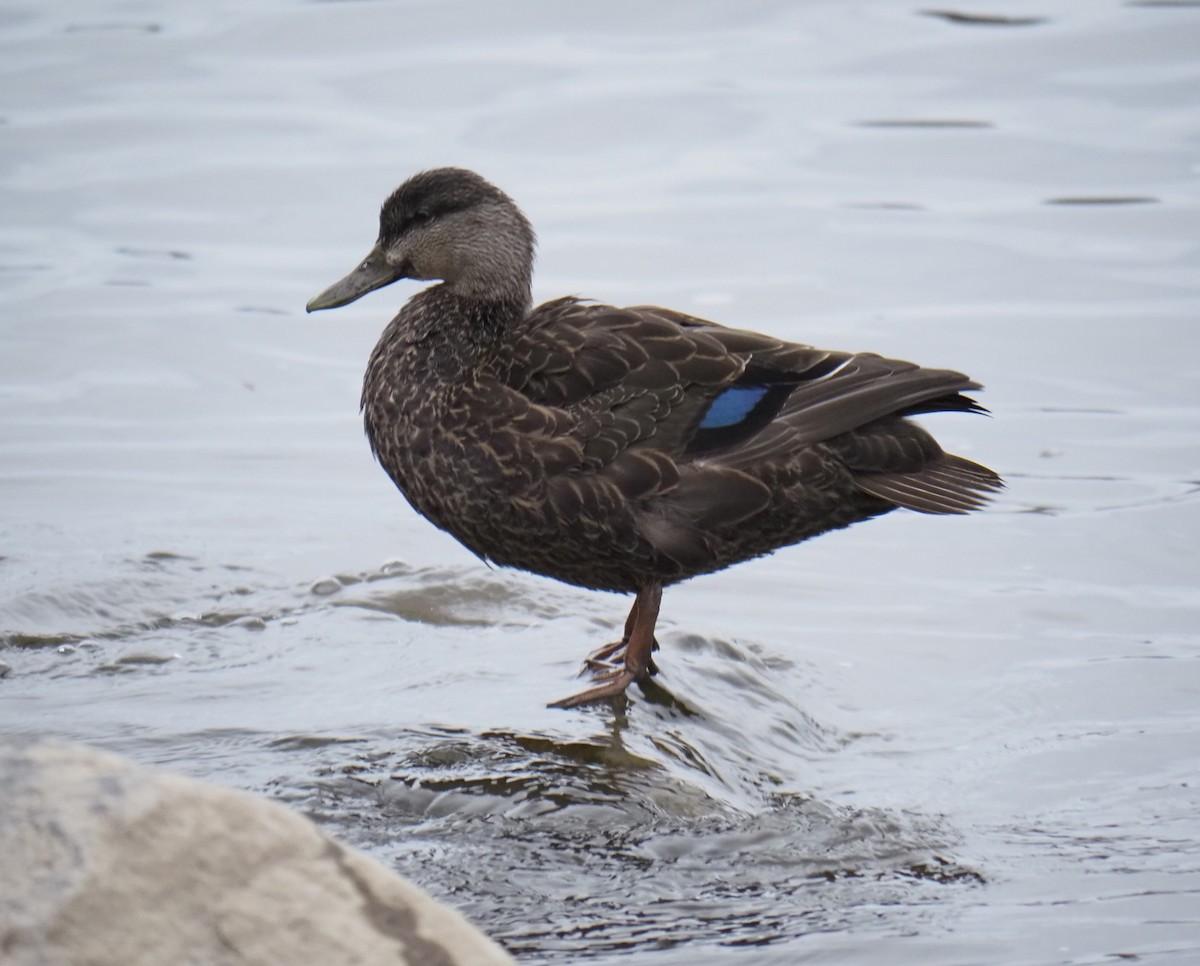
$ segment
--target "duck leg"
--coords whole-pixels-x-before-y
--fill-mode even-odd
[[[605,645],[588,655],[583,662],[585,671],[602,672],[610,671],[623,662],[624,652],[628,646],[639,611],[640,594],[636,595],[625,623],[622,638],[618,641]],[[648,670],[651,675],[658,674],[658,669],[651,656],[648,662]],[[653,639],[651,651],[659,650],[657,640]]]
[[[647,678],[655,669],[651,654],[655,646],[654,630],[660,608],[662,588],[661,583],[655,582],[639,589],[626,623],[626,638],[618,645],[603,649],[590,657],[588,662],[596,660],[601,653],[606,660],[623,649],[621,662],[598,676],[599,685],[562,700],[551,703],[549,707],[567,709],[621,695],[632,682]]]

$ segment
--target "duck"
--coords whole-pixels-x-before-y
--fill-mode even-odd
[[[1004,486],[996,471],[946,451],[911,417],[934,412],[988,412],[965,393],[983,388],[967,376],[868,353],[826,350],[720,324],[660,306],[619,307],[568,295],[535,306],[531,295],[536,233],[509,195],[470,169],[443,167],[418,172],[403,182],[381,205],[377,241],[356,268],[307,303],[307,312],[339,308],[400,279],[435,282],[412,295],[383,331],[367,362],[360,402],[366,435],[376,460],[415,510],[488,564],[527,571],[586,589],[633,595],[621,639],[598,648],[584,662],[591,686],[548,707],[571,708],[621,697],[634,682],[644,685],[658,670],[654,655],[663,588],[901,508],[928,514],[963,514],[979,509]]]

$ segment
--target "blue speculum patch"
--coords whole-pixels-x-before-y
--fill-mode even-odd
[[[746,419],[767,393],[769,386],[736,386],[727,389],[714,399],[700,424],[699,429],[714,429],[734,426]]]

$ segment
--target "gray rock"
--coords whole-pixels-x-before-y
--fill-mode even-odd
[[[308,966],[387,964],[433,966],[512,964],[513,960],[459,916],[370,859],[334,841],[307,820],[276,803],[145,768],[93,749],[26,738],[0,738],[0,957],[7,966]]]

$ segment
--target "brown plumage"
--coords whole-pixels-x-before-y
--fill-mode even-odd
[[[367,435],[381,465],[415,509],[484,559],[597,590],[635,593],[623,640],[598,651],[588,660],[599,684],[557,705],[566,707],[619,694],[632,682],[653,673],[654,628],[663,586],[715,570],[900,507],[940,514],[976,510],[1003,484],[993,470],[943,452],[933,437],[906,417],[933,411],[984,411],[961,392],[980,387],[961,374],[860,353],[831,352],[733,329],[658,307],[619,308],[568,297],[531,307],[534,231],[509,197],[473,172],[448,167],[416,174],[396,190],[381,208],[379,241],[358,268],[309,303],[309,311],[340,306],[398,278],[442,281],[413,296],[385,330],[370,358],[361,396]]]

